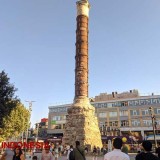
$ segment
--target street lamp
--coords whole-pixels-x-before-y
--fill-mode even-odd
[[[36,135],[35,142],[38,142],[38,137],[39,127],[39,123],[36,123]]]
[[[31,113],[32,109],[32,103],[36,101],[24,101],[29,103],[29,114],[27,127],[26,138],[26,143],[27,145],[28,137],[28,132],[30,124]],[[26,152],[26,147],[25,149],[25,154]]]
[[[31,113],[32,109],[32,103],[36,101],[24,101],[29,103],[29,114],[27,127],[26,140],[26,144],[27,142],[28,136],[28,132],[30,124]]]
[[[149,111],[151,115],[152,122],[153,132],[154,136],[155,148],[157,148],[156,134],[155,127],[155,123],[156,125],[155,120],[155,116],[153,112],[153,107],[149,107]]]

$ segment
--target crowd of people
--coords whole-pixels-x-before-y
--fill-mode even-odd
[[[10,149],[6,149],[0,160],[25,160],[25,157],[20,147],[18,146],[16,146],[14,150]]]
[[[93,159],[93,160],[97,160],[97,157],[103,154],[104,156],[104,160],[130,160],[127,147],[123,142],[121,138],[115,138],[113,141],[112,145],[112,150],[108,149],[105,147],[101,148],[94,146],[92,151],[90,153],[88,147],[83,148],[80,146],[80,142],[78,141],[75,142],[75,147],[67,145],[65,146],[57,144],[56,145],[52,144],[43,150],[41,154],[40,158],[36,155],[32,154],[32,160],[58,160],[58,159],[61,155],[66,156],[66,160],[86,160],[86,155],[88,154],[92,155]],[[135,158],[135,160],[160,160],[160,143],[159,146],[155,151],[155,153],[153,153],[152,148],[152,144],[150,141],[146,140],[144,141],[143,141],[141,145],[137,145],[137,154]],[[6,150],[0,159],[1,160],[25,160],[25,157],[23,152],[20,146],[16,146],[14,150],[8,149],[6,149]]]
[[[135,160],[160,160],[160,147],[157,148],[155,153],[153,153],[152,148],[152,143],[150,141],[146,140],[142,142],[141,147],[138,143],[137,150],[137,154],[135,158]],[[113,149],[114,147],[113,151],[110,152],[105,154],[104,156],[104,160],[130,160],[130,157],[128,155],[128,150],[127,150],[125,145],[123,143],[122,139],[118,138],[115,138],[113,142]]]

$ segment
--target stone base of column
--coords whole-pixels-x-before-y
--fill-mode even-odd
[[[63,144],[67,144],[75,146],[75,142],[76,140],[80,141],[81,145],[84,146],[88,146],[89,149],[93,149],[94,146],[100,147],[101,149],[102,145],[102,144],[100,132],[98,125],[98,121],[96,117],[95,116],[95,109],[90,103],[88,98],[84,97],[79,97],[74,100],[74,104],[68,110],[68,114],[66,118],[65,132],[64,133],[63,140]]]

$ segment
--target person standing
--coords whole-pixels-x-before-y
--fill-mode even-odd
[[[108,149],[107,150],[107,146],[104,146],[102,149],[103,155],[105,155],[106,154]]]
[[[37,156],[33,156],[32,159],[33,160],[38,160]]]
[[[12,160],[14,155],[14,151],[12,149],[8,148],[7,148],[0,159],[1,160],[5,159],[6,160]]]
[[[62,156],[64,149],[63,145],[61,143],[60,148],[60,156]]]
[[[138,153],[136,156],[135,160],[160,160],[160,158],[159,158],[156,156],[151,152],[152,150],[152,143],[150,141],[146,140],[142,142],[142,146],[145,151],[145,152]]]
[[[128,154],[128,146],[127,148],[126,144],[123,143],[123,146],[121,150],[123,150],[121,151],[127,154]]]
[[[55,150],[54,148],[54,152],[55,160],[58,160],[59,156],[59,148],[56,144]]]
[[[12,160],[25,160],[25,158],[20,147],[18,147],[20,146],[16,147],[14,151],[14,155]]]
[[[160,143],[159,141],[158,148],[156,150],[156,154],[157,152],[159,159],[160,157]]]
[[[86,160],[85,156],[85,152],[83,148],[81,147],[80,146],[80,142],[78,141],[74,142],[76,143],[76,146],[73,150],[73,156],[75,157],[72,157],[76,160]]]
[[[137,153],[141,153],[141,148],[139,144],[138,143],[137,149]]]
[[[111,152],[112,150],[112,144],[111,140],[108,140],[108,146],[107,144],[108,148],[108,152]]]
[[[97,147],[97,155],[100,156],[100,151],[101,153],[100,148],[100,147]]]
[[[73,151],[73,146],[71,144],[70,149],[69,148],[67,153],[67,160],[73,160],[70,158],[71,156],[70,154],[72,154]],[[70,157],[69,157],[70,156]]]
[[[130,160],[129,156],[121,151],[122,145],[123,144],[122,139],[118,138],[115,138],[113,142],[113,149],[114,147],[113,151],[110,152],[105,154],[104,156],[104,160]]]
[[[42,152],[42,155],[41,160],[53,160],[53,156],[51,152],[50,153],[50,148],[45,148],[45,151]]]
[[[88,147],[86,145],[85,150],[85,154],[89,153],[88,152]]]

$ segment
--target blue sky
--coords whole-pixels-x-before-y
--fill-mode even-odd
[[[27,108],[28,104],[24,100],[34,100],[31,121],[34,123],[44,117],[48,117],[48,106],[62,103],[73,102],[74,94],[75,41],[76,19],[76,1],[68,0],[16,0],[0,0],[0,70],[4,70],[18,89],[16,93]],[[158,93],[160,89],[160,47],[159,43],[160,39],[160,0],[102,0],[98,1],[94,0],[90,0],[91,5],[89,25],[89,93],[90,97],[95,96],[102,92],[110,93],[113,91],[123,92],[132,89],[139,89],[140,93],[149,93],[153,92]]]

